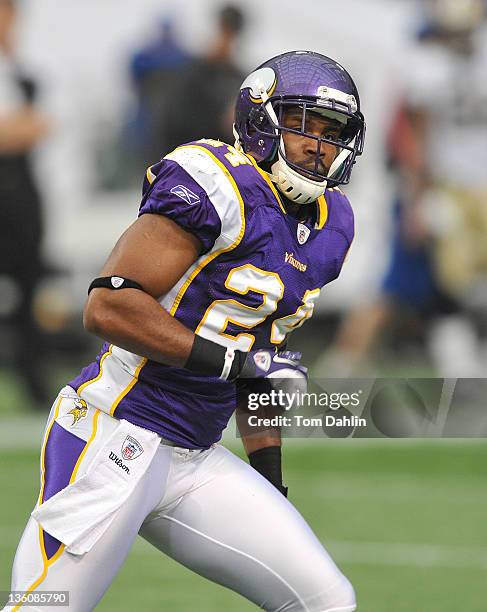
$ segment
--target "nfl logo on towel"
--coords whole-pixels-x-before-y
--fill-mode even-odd
[[[123,444],[121,449],[122,457],[126,460],[132,460],[136,458],[141,455],[144,451],[142,446],[136,439],[131,436],[127,436]]]

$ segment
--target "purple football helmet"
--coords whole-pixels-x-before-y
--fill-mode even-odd
[[[294,51],[282,54],[265,62],[249,75],[242,84],[237,102],[234,129],[236,137],[236,146],[252,156],[265,170],[270,169],[269,176],[287,198],[299,204],[309,203],[324,193],[326,188],[348,183],[357,156],[362,154],[365,134],[365,121],[360,109],[360,100],[356,86],[347,71],[339,64],[326,56],[310,51]],[[282,136],[283,132],[294,133],[314,140],[316,144],[315,164],[312,169],[294,163],[287,157]],[[317,136],[306,131],[306,113],[317,113],[332,120],[340,126],[339,139],[333,139],[327,135]],[[291,107],[300,110],[302,119],[300,130],[283,126],[284,112]],[[336,147],[337,153],[329,169],[324,171],[321,162],[322,143],[328,143]]]

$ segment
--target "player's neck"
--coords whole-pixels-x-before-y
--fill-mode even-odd
[[[316,217],[317,213],[316,208],[316,200],[308,204],[297,204],[289,200],[281,195],[284,207],[287,213],[291,216],[302,222],[309,222],[313,225],[316,221]]]

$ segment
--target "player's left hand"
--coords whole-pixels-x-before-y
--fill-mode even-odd
[[[238,379],[263,379],[267,380],[271,388],[290,394],[297,393],[304,393],[307,391],[308,375],[308,369],[300,363],[301,357],[301,352],[283,351],[276,353],[270,349],[262,349],[249,352],[245,363],[241,373]]]
[[[287,351],[275,352],[270,349],[258,349],[249,352],[241,372],[238,378],[257,378],[278,379],[282,378],[301,379],[307,380],[307,368],[301,365],[300,361],[302,356],[300,352]]]

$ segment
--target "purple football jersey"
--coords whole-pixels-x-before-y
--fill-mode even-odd
[[[147,171],[139,214],[160,214],[168,217],[200,239],[204,252],[171,290],[158,300],[167,311],[194,332],[219,344],[245,351],[258,348],[277,347],[285,341],[288,334],[310,318],[321,288],[338,276],[354,235],[353,215],[348,199],[339,189],[328,190],[317,202],[317,220],[313,225],[302,223],[286,213],[275,187],[250,157],[221,142],[205,139],[179,147]],[[187,448],[204,448],[219,440],[235,408],[235,388],[232,384],[152,361],[112,345],[104,344],[99,356],[69,384],[90,404],[115,416],[151,430]]]

